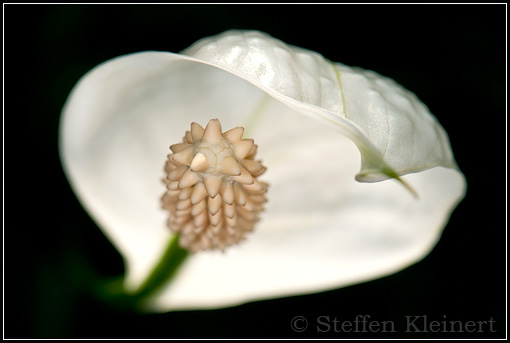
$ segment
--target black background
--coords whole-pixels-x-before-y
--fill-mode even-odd
[[[450,337],[504,337],[506,333],[506,111],[505,103],[506,5],[278,5],[146,5],[5,5],[4,154],[5,163],[4,288],[4,336],[8,338],[149,337],[275,338]],[[85,261],[101,276],[117,275],[123,271],[122,260],[77,201],[62,172],[57,147],[58,122],[62,106],[72,87],[83,74],[101,62],[119,55],[143,50],[180,51],[199,39],[233,28],[261,30],[291,44],[317,51],[332,60],[373,70],[393,78],[418,95],[438,118],[449,134],[456,158],[468,181],[467,196],[454,212],[441,240],[432,253],[421,262],[398,273],[378,280],[323,293],[256,302],[225,309],[143,315],[113,308],[90,295]],[[405,333],[405,316],[427,315],[430,320],[494,320],[496,332],[468,333]],[[369,315],[372,320],[390,320],[396,323],[396,333],[373,333],[317,332],[314,325],[319,316],[353,321],[356,315]],[[290,323],[295,316],[305,316],[311,325],[303,333],[293,332]]]

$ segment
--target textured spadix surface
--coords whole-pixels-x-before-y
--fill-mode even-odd
[[[181,246],[193,252],[201,250],[222,250],[238,243],[245,239],[246,234],[252,231],[266,200],[267,183],[257,181],[257,177],[264,173],[266,168],[258,161],[254,160],[257,148],[252,139],[242,139],[244,128],[237,127],[223,133],[218,119],[212,119],[205,128],[196,123],[192,123],[190,131],[186,131],[183,142],[169,146],[173,153],[169,155],[165,167],[167,175],[164,181],[168,189],[162,198],[163,208],[170,212],[168,223],[171,230],[180,234],[179,242]]]
[[[218,307],[253,300],[325,290],[375,278],[397,271],[423,258],[436,243],[452,211],[465,194],[465,180],[455,164],[446,133],[417,97],[391,80],[373,72],[329,62],[317,53],[291,46],[260,32],[231,31],[198,42],[182,53],[148,52],[127,55],[106,62],[85,75],[72,92],[63,111],[60,146],[63,165],[77,196],[125,258],[128,273],[127,286],[133,288],[140,284],[163,250],[171,234],[166,226],[166,214],[160,206],[164,162],[170,145],[180,140],[192,121],[205,125],[211,118],[218,118],[224,127],[244,126],[247,135],[257,141],[259,154],[268,168],[264,178],[271,186],[267,194],[268,202],[262,219],[246,241],[222,252],[200,252],[191,257],[174,280],[152,302],[153,310]],[[420,196],[416,199],[400,183],[393,181],[362,183],[387,179],[398,174]]]

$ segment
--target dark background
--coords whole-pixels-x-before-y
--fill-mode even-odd
[[[506,5],[291,5],[283,6],[213,5],[122,6],[50,5],[5,5],[4,98],[5,187],[4,262],[4,337],[9,338],[148,337],[275,338],[449,337],[504,337],[506,333],[506,106],[506,47]],[[142,315],[107,305],[91,295],[89,268],[103,277],[122,274],[122,260],[77,201],[62,172],[57,149],[57,134],[60,111],[72,87],[84,73],[105,60],[124,54],[143,50],[180,51],[199,39],[233,28],[262,30],[288,43],[317,51],[332,60],[371,69],[393,78],[418,95],[438,118],[449,134],[456,158],[468,181],[467,196],[454,212],[441,240],[430,255],[421,262],[396,274],[374,281],[323,293],[256,302],[225,309]],[[494,320],[496,332],[470,333],[405,333],[405,316],[427,315],[430,320]],[[390,320],[396,323],[397,333],[316,333],[315,320],[320,316],[353,321],[356,315],[369,315],[371,320]],[[291,319],[298,315],[306,317],[311,324],[305,332],[295,333],[290,326]]]

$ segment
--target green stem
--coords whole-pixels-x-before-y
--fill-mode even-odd
[[[174,277],[179,268],[183,263],[188,255],[189,251],[180,247],[179,242],[179,235],[175,235],[170,239],[167,247],[159,261],[147,278],[136,291],[132,292],[125,289],[125,275],[115,277],[108,280],[101,280],[93,271],[88,264],[84,264],[83,270],[90,273],[90,278],[96,280],[95,286],[92,289],[93,293],[100,299],[112,305],[128,310],[135,310],[144,312],[143,302],[149,297],[157,292]]]
[[[179,242],[179,235],[175,235],[171,239],[163,255],[158,263],[149,275],[148,277],[141,285],[131,296],[140,301],[154,294],[172,278],[189,254],[189,251],[180,247]]]

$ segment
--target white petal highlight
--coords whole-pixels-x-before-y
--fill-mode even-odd
[[[324,57],[317,53],[288,45],[259,31],[228,31],[220,35],[200,40],[187,49],[183,53],[224,69],[253,83],[274,97],[303,114],[322,120],[355,142],[362,154],[361,169],[357,175],[357,181],[372,182],[391,178],[393,174],[403,175],[413,172],[417,172],[437,166],[456,167],[446,134],[426,107],[416,96],[393,81],[374,72],[327,61]]]

